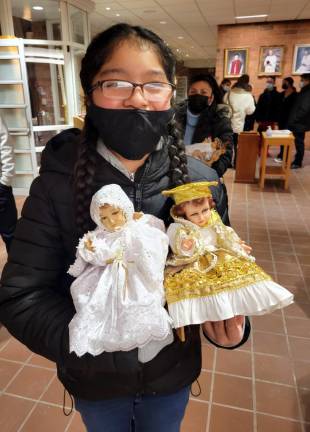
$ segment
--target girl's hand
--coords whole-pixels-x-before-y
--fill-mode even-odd
[[[226,320],[213,322],[209,321],[203,322],[202,327],[204,332],[210,339],[212,341],[221,346],[226,347],[238,345],[241,341],[244,334],[244,330],[245,316],[236,316]]]
[[[242,247],[247,254],[250,254],[252,251],[252,247],[246,244],[245,241],[241,240],[240,239],[240,243]]]

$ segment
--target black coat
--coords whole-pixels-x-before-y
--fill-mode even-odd
[[[271,91],[266,89],[259,97],[256,107],[255,114],[255,118],[257,122],[278,122],[279,117],[281,97],[279,92],[275,88]]]
[[[208,137],[221,139],[226,146],[226,151],[217,161],[212,164],[212,168],[215,169],[219,177],[221,177],[231,165],[233,144],[233,131],[231,125],[231,119],[230,121],[231,114],[228,106],[223,104],[215,105],[217,104],[212,104],[211,106],[201,112],[198,121],[192,140],[192,143],[196,143],[201,142]],[[184,137],[186,125],[187,107],[187,101],[185,101],[176,106],[176,118],[179,125],[182,129],[182,133]]]
[[[127,352],[103,353],[95,357],[87,354],[79,358],[73,353],[69,354],[69,338],[68,325],[75,312],[69,288],[73,280],[67,273],[69,265],[73,263],[78,240],[73,203],[72,176],[76,155],[78,130],[74,129],[60,133],[48,143],[42,155],[40,176],[35,179],[22,211],[10,252],[8,262],[3,269],[0,291],[0,320],[15,337],[35,352],[57,363],[58,377],[72,395],[89,400],[97,400],[141,393],[152,394],[173,392],[193,382],[200,375],[201,363],[201,350],[199,326],[186,327],[186,342],[182,343],[176,337],[172,344],[166,347],[150,362],[141,365],[138,360],[137,349]],[[136,210],[152,214],[167,221],[171,204],[170,200],[162,196],[160,192],[170,186],[169,159],[166,146],[160,151],[154,152],[137,172],[133,183],[97,153],[95,181],[96,191],[105,184],[116,183],[122,187],[133,202]],[[195,159],[189,158],[188,164],[191,180],[218,180],[216,172]],[[212,188],[219,213],[224,216],[227,209],[221,184]]]
[[[281,93],[279,116],[278,123],[279,129],[287,129],[288,127],[289,116],[290,116],[292,109],[296,101],[298,95],[295,90],[294,92],[289,95],[289,96],[285,97],[285,92]]]
[[[290,129],[295,132],[305,132],[310,130],[310,83],[303,88],[301,90],[298,94],[290,115],[288,124]]]

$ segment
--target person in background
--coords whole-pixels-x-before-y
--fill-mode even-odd
[[[249,75],[245,74],[238,78],[237,82],[233,85],[231,91],[224,96],[224,101],[231,108],[232,114],[231,122],[233,131],[233,141],[234,148],[233,167],[236,168],[237,152],[238,138],[238,134],[243,131],[245,119],[246,115],[250,115],[254,113],[255,109],[255,105],[254,100],[249,88]]]
[[[292,130],[295,138],[295,142],[296,152],[294,159],[291,165],[291,169],[297,169],[302,167],[302,165],[304,154],[304,148],[305,132],[310,130],[310,73],[306,73],[301,75],[300,82],[300,87],[301,89],[297,96],[296,100],[291,112],[288,123],[288,127]]]
[[[6,250],[8,251],[13,237],[17,221],[17,212],[16,205],[11,185],[15,170],[14,155],[13,145],[6,125],[0,115],[0,234],[6,246]]]
[[[154,359],[146,363],[139,362],[137,349],[129,351],[105,352],[96,356],[86,354],[81,357],[69,352],[69,324],[76,312],[69,289],[73,279],[67,273],[69,266],[74,262],[79,236],[95,228],[90,216],[91,196],[104,185],[119,184],[133,204],[136,211],[152,214],[168,224],[172,201],[162,195],[160,191],[191,181],[217,181],[217,186],[212,186],[212,194],[221,217],[225,216],[227,209],[222,186],[215,171],[196,159],[187,157],[176,127],[171,102],[173,98],[176,60],[172,52],[160,37],[151,31],[142,27],[119,23],[98,34],[91,42],[81,63],[80,79],[86,99],[87,112],[83,131],[68,129],[52,138],[47,144],[42,155],[40,174],[33,182],[18,224],[7,264],[3,269],[0,290],[0,321],[19,340],[36,353],[56,362],[58,377],[65,387],[74,396],[76,409],[80,412],[88,432],[128,432],[133,418],[136,432],[178,432],[189,398],[191,385],[201,373],[201,343],[199,325],[186,328],[186,343],[181,343],[175,335],[172,343],[159,352]],[[202,332],[213,344],[231,349],[245,342],[249,336],[250,326],[248,319],[239,316],[227,320],[202,323]]]
[[[281,94],[281,100],[280,105],[278,123],[279,130],[288,129],[288,122],[290,114],[297,97],[296,89],[294,86],[294,81],[292,77],[288,77],[283,79],[282,83],[282,87],[283,91]],[[284,146],[280,146],[280,151],[274,161],[278,163],[282,163],[283,156]]]
[[[255,113],[255,118],[258,123],[258,132],[266,131],[269,125],[273,129],[276,127],[278,120],[279,115],[280,103],[281,98],[279,93],[276,88],[276,78],[272,76],[266,77],[266,87],[263,93],[259,97],[256,108]]]
[[[222,93],[222,98],[224,98],[225,94],[230,91],[231,87],[231,80],[227,78],[224,78],[221,83],[220,85],[220,89]]]
[[[231,116],[229,108],[224,104],[222,104],[222,98],[220,89],[214,77],[209,74],[200,74],[193,77],[190,82],[188,94],[188,99],[176,106],[176,119],[182,131],[184,143],[186,145],[202,142],[206,138],[214,139],[219,137],[226,147],[226,151],[211,167],[216,170],[219,177],[223,176],[227,169],[231,166],[233,137],[233,133],[231,125]]]
[[[244,125],[244,131],[252,131],[254,130],[255,120],[255,110],[252,114],[248,115],[246,115]],[[256,101],[254,96],[253,95],[253,88],[251,84],[248,85],[249,92],[251,92],[254,101],[255,107],[256,109]]]

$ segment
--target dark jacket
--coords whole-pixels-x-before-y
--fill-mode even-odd
[[[231,167],[233,140],[233,133],[230,120],[231,114],[228,105],[221,104],[217,105],[213,103],[210,107],[201,112],[192,140],[192,143],[196,143],[201,142],[208,137],[221,139],[226,146],[226,151],[217,161],[212,164],[212,168],[215,169],[219,177],[222,177],[228,168]],[[185,101],[176,106],[176,119],[180,127],[181,127],[183,136],[184,136],[186,126],[187,106],[187,101]]]
[[[301,90],[298,94],[290,115],[288,124],[290,129],[295,132],[305,132],[310,130],[310,83],[303,88]]]
[[[266,89],[259,97],[256,108],[255,113],[255,118],[257,122],[278,122],[280,106],[280,94],[275,88],[271,91]]]
[[[35,352],[57,363],[58,377],[72,395],[89,400],[98,400],[142,393],[151,394],[173,392],[193,382],[200,375],[201,363],[201,353],[199,325],[186,328],[186,342],[182,343],[176,338],[172,344],[166,347],[150,362],[143,364],[138,362],[137,349],[127,352],[103,353],[95,357],[87,354],[79,358],[73,353],[69,354],[69,338],[68,325],[75,312],[69,288],[73,280],[67,273],[69,265],[73,263],[79,236],[76,228],[73,202],[72,177],[76,154],[79,131],[72,129],[55,136],[47,145],[43,153],[40,174],[34,181],[22,211],[10,252],[8,262],[3,269],[0,291],[0,320],[15,337]],[[154,152],[137,172],[133,183],[97,153],[95,181],[95,191],[106,184],[117,183],[122,187],[133,202],[136,210],[152,214],[167,221],[171,204],[170,200],[162,196],[160,192],[170,186],[169,167],[170,161],[165,147],[160,151]],[[190,157],[188,164],[192,180],[218,180],[216,172]],[[225,215],[226,208],[221,184],[212,188],[220,215]]]
[[[278,123],[279,129],[287,129],[288,127],[288,123],[290,114],[295,103],[298,95],[296,91],[292,92],[289,96],[285,97],[285,92],[280,93],[280,106]]]

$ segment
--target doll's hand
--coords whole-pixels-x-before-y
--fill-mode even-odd
[[[202,324],[203,331],[209,339],[219,345],[224,347],[228,347],[238,345],[241,341],[243,337],[244,333],[244,329],[245,317],[240,315],[229,319],[221,321],[213,321],[215,322],[208,321]]]
[[[182,240],[181,245],[181,249],[186,251],[190,251],[193,248],[194,244],[194,240],[192,239],[184,239],[186,240]]]
[[[86,249],[92,252],[95,252],[95,248],[94,247],[91,239],[89,238],[87,238],[84,243]]]
[[[138,220],[143,216],[143,212],[134,212],[133,217],[134,220]]]
[[[246,244],[245,241],[241,240],[240,241],[241,246],[247,254],[251,254],[252,251],[252,247]]]

